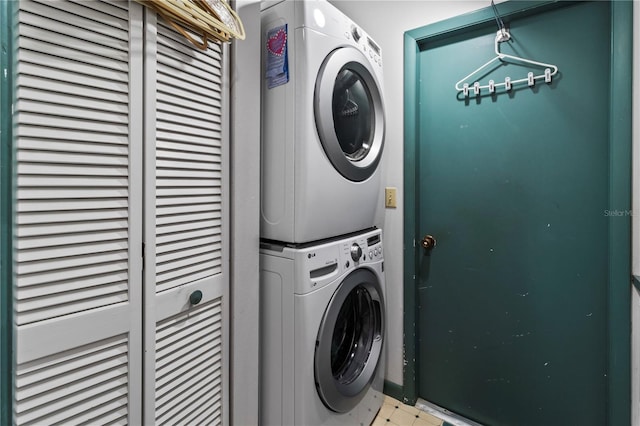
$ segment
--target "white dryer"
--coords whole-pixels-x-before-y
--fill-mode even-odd
[[[372,230],[364,233],[305,247],[292,247],[263,244],[261,249],[260,306],[261,327],[260,368],[260,424],[264,426],[287,425],[370,425],[383,403],[385,314],[384,296],[385,292],[381,230]]]
[[[288,75],[272,88],[265,77],[262,92],[262,163],[261,238],[294,243],[304,243],[366,229],[375,225],[375,215],[381,189],[380,164],[383,151],[385,128],[382,88],[382,63],[380,47],[358,26],[325,0],[265,2],[261,14],[264,52],[262,70],[273,69],[269,55],[285,64]],[[275,44],[279,49],[277,59],[271,49]]]

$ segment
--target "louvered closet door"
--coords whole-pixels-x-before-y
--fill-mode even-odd
[[[214,44],[205,52],[198,50],[181,36],[161,22],[156,26],[155,14],[147,10],[145,82],[146,86],[145,150],[145,350],[145,390],[155,391],[155,398],[146,399],[145,422],[159,425],[222,424],[228,416],[226,408],[227,356],[227,291],[228,287],[227,248],[227,203],[222,194],[226,194],[227,136],[223,130],[228,92],[223,81],[226,56],[220,45]],[[189,300],[198,294],[202,295],[202,301]]]
[[[42,1],[20,0],[19,5],[19,34],[16,118],[17,158],[17,239],[16,321],[17,367],[15,383],[15,420],[18,425],[87,424],[139,424],[141,420],[141,381],[136,377],[141,369],[142,349],[141,316],[141,174],[135,164],[141,164],[141,87],[142,58],[129,55],[141,49],[141,28],[131,29],[129,23],[142,18],[142,7],[127,2],[69,1]]]

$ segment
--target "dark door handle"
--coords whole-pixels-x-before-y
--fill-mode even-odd
[[[421,246],[427,251],[430,251],[436,246],[437,242],[435,238],[431,235],[426,235],[422,238],[421,242]]]
[[[198,290],[196,290],[190,295],[189,300],[192,306],[193,305],[197,305],[202,300],[203,296],[203,295],[202,291]]]

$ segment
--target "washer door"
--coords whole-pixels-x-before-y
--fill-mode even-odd
[[[331,52],[324,61],[316,80],[314,99],[314,109],[317,131],[324,150],[336,170],[349,180],[359,182],[368,179],[375,171],[380,160],[383,148],[385,127],[382,97],[370,63],[360,51],[352,47],[342,47]]]
[[[374,377],[382,353],[384,329],[384,313],[382,291],[376,275],[370,270],[362,268],[355,270],[345,278],[334,294],[325,312],[316,340],[315,363],[314,373],[317,390],[324,404],[334,412],[343,413],[352,410],[365,395]]]

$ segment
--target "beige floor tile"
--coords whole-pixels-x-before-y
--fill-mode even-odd
[[[420,417],[417,419],[416,419],[412,426],[442,426],[443,422],[441,420],[437,419],[438,423],[433,423],[429,422],[424,419]]]
[[[374,421],[371,426],[388,426],[388,424],[389,422],[385,419],[379,416],[374,420]],[[429,426],[432,426],[430,425],[426,424]]]
[[[428,423],[432,425],[440,425],[443,423],[442,420],[428,413],[420,411],[419,415],[420,419],[424,420]]]
[[[404,404],[397,400],[385,395],[382,406],[374,422],[371,426],[443,426],[443,421],[432,415],[417,409],[417,408]]]
[[[408,412],[400,409],[396,409],[392,414],[390,418],[391,422],[404,426],[411,426],[417,418],[416,415],[408,413]]]
[[[409,413],[413,415],[419,415],[419,414],[421,411],[416,408],[415,407],[404,404],[399,404],[399,406],[398,408]]]
[[[395,406],[385,402],[380,409],[377,417],[381,418],[386,419],[390,418],[391,415],[395,409]]]

